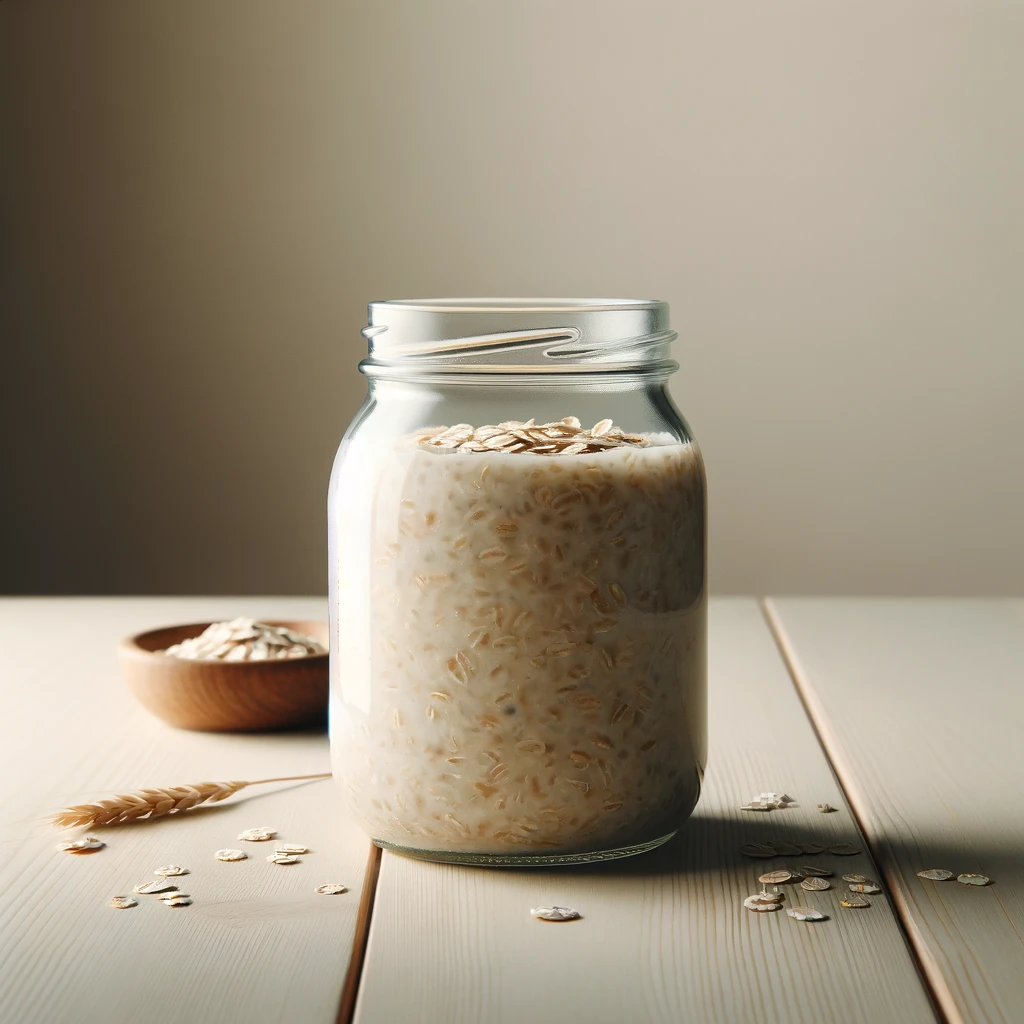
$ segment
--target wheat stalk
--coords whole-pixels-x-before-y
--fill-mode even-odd
[[[64,828],[80,826],[88,827],[117,825],[144,818],[148,820],[172,813],[180,813],[202,803],[219,802],[248,786],[277,782],[314,780],[330,777],[331,773],[318,774],[247,781],[209,782],[172,787],[140,789],[129,793],[114,795],[98,802],[70,806],[55,813],[48,819],[51,824]]]

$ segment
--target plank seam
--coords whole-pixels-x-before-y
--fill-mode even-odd
[[[830,743],[825,712],[801,670],[795,651],[768,597],[759,600],[759,606],[809,722],[857,829],[874,863],[881,873],[888,875],[880,845],[873,841],[854,788],[848,786],[845,775],[840,766],[843,761],[836,744]],[[913,923],[899,889],[887,878],[889,892],[895,911],[894,918],[938,1020],[947,1024],[965,1024],[957,1009],[953,997]]]
[[[341,995],[336,1020],[337,1024],[352,1024],[368,942],[370,926],[378,884],[382,850],[371,842],[371,850],[367,862],[357,916],[352,952]]]

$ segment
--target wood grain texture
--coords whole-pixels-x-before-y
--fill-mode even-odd
[[[759,889],[756,875],[781,861],[749,861],[737,852],[741,843],[769,838],[860,842],[856,828],[755,600],[712,601],[710,621],[710,699],[711,753],[704,795],[696,812],[673,843],[644,857],[586,868],[521,871],[476,869],[430,864],[384,852],[356,1016],[360,1024],[390,1024],[395,1021],[437,1024],[541,1024],[699,1021],[703,1024],[808,1024],[935,1020],[930,1001],[887,900],[879,896],[870,910],[840,910],[836,893],[800,893],[798,901],[827,910],[832,919],[815,925],[797,923],[782,913],[757,915],[742,909],[742,899]],[[800,806],[764,814],[741,813],[737,806],[764,789],[790,792]],[[576,907],[584,919],[559,925],[536,922],[528,909],[551,903]],[[869,857],[822,857],[791,860],[821,863],[838,870],[875,874]],[[825,800],[842,811],[822,816],[814,805]]]
[[[767,607],[824,743],[869,838],[912,941],[941,1006],[952,1023],[1018,1024],[1024,1017],[1024,824],[1019,802],[1022,768],[1021,737],[1024,725],[1024,623],[1020,605],[1007,601],[799,599],[772,599]],[[928,867],[987,874],[995,883],[985,888],[924,881],[915,872]]]
[[[0,1019],[6,1024],[83,1024],[137,1021],[197,1024],[294,1021],[333,1024],[349,961],[370,844],[347,815],[331,781],[254,788],[209,809],[198,808],[182,816],[99,831],[109,846],[98,853],[77,857],[55,851],[55,844],[68,836],[40,822],[43,815],[67,803],[143,786],[330,771],[326,734],[224,735],[178,731],[149,716],[130,696],[117,668],[115,648],[121,636],[161,624],[230,618],[241,615],[323,619],[326,602],[291,598],[0,600],[0,680],[5,708],[0,716],[0,840],[3,857],[0,863]],[[155,866],[178,863],[192,870],[179,880],[195,905],[175,911],[143,895],[134,909],[109,909],[107,900],[152,877]],[[280,830],[280,839],[309,845],[312,852],[293,867],[274,866],[264,859],[274,844],[244,844],[235,838],[242,829],[264,823]],[[246,848],[248,861],[219,863],[212,854],[222,847]],[[317,895],[315,886],[328,882],[346,883],[352,891],[340,896]]]

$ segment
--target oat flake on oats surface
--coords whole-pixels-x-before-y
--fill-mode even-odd
[[[248,855],[244,851],[235,849],[222,849],[215,852],[214,856],[217,860],[225,862],[233,862],[247,859]]]
[[[158,876],[166,877],[181,876],[189,873],[189,869],[174,865],[167,865],[156,868],[153,873]]]
[[[540,920],[556,922],[575,920],[581,918],[582,915],[574,909],[565,907],[555,906],[550,907],[540,907],[532,908],[530,912],[533,917]]]
[[[843,874],[842,879],[847,882],[852,883],[870,883],[873,881],[862,874],[856,873],[851,873],[849,874]]]
[[[965,885],[982,886],[990,884],[991,880],[990,878],[981,874],[971,873],[962,873],[957,876],[957,881]]]
[[[213,623],[199,636],[187,639],[164,650],[162,654],[187,660],[256,661],[290,659],[327,653],[325,648],[315,639],[284,627],[272,625],[249,618],[238,618],[231,621]]]
[[[105,847],[106,843],[92,836],[86,836],[84,838],[57,845],[57,851],[75,854],[89,853],[94,852]]]
[[[348,892],[348,888],[346,886],[339,884],[325,884],[317,887],[315,891],[320,894],[334,895],[341,894]]]
[[[925,869],[917,872],[918,876],[929,880],[940,881],[948,880],[954,878],[954,872],[944,869]]]
[[[162,880],[142,883],[134,887],[134,892],[140,894],[154,894],[178,890],[178,883]]]
[[[237,838],[242,841],[259,842],[268,841],[278,835],[277,830],[269,827],[256,827],[247,829],[240,833]]]
[[[129,896],[114,896],[109,902],[109,906],[116,909],[127,909],[138,905],[138,901]]]

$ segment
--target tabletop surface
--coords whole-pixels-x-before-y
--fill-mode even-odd
[[[235,617],[324,618],[327,605],[319,598],[0,599],[0,671],[4,700],[0,740],[0,1020],[8,1024],[218,1022],[391,1023],[702,1022],[706,1023],[1024,1022],[1024,820],[1015,798],[1024,763],[1024,602],[993,600],[727,598],[712,601],[709,622],[709,766],[699,807],[673,842],[648,855],[592,867],[514,871],[436,865],[376,850],[349,818],[331,780],[254,787],[210,808],[103,830],[104,850],[75,858],[54,849],[66,836],[44,822],[52,809],[141,787],[329,772],[328,741],[322,732],[246,736],[187,732],[166,727],[135,704],[119,676],[114,649],[121,636],[155,626]],[[759,872],[811,862],[837,872],[830,892],[800,894],[829,917],[816,925],[744,910],[742,900],[759,889]],[[176,911],[147,896],[127,912],[107,905],[168,862],[187,866],[193,905]],[[213,851],[239,845],[238,832],[258,824],[277,828],[281,840],[311,847],[297,866],[269,865],[258,847],[241,863],[218,862]],[[738,847],[766,840],[852,844],[860,853],[752,861]],[[840,908],[841,873],[875,878],[885,890],[864,910]],[[557,927],[536,922],[528,911],[541,903],[575,906],[583,919]],[[795,806],[763,813],[741,812],[740,805],[765,789],[792,794]],[[993,882],[982,887],[919,878],[925,867],[984,874]],[[325,882],[349,887],[341,896],[316,894]]]

